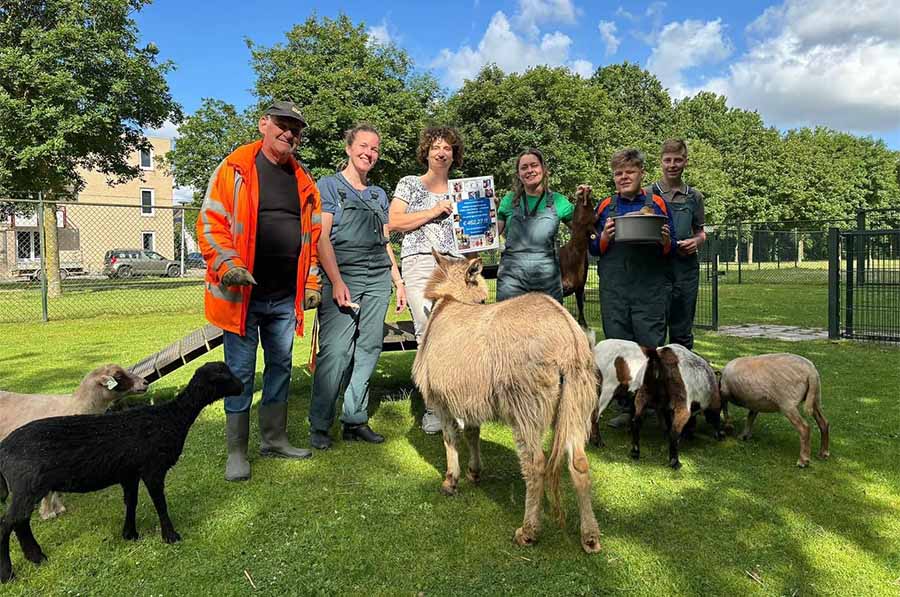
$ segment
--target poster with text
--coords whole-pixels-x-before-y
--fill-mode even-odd
[[[453,206],[453,231],[457,250],[461,253],[470,253],[499,248],[494,183],[492,176],[449,180],[448,188]]]

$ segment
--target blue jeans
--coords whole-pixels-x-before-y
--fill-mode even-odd
[[[248,411],[251,407],[256,366],[258,344],[262,344],[264,359],[264,368],[261,405],[287,402],[292,368],[292,353],[296,322],[295,295],[272,301],[251,299],[248,307],[245,337],[229,331],[224,331],[224,342],[225,362],[245,387],[240,395],[224,398],[225,413],[239,413]]]

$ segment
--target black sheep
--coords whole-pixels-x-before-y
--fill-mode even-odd
[[[38,564],[46,558],[30,529],[30,517],[35,506],[48,492],[87,493],[121,483],[124,492],[125,520],[122,534],[126,540],[138,539],[135,518],[139,479],[143,481],[155,505],[160,521],[162,538],[167,544],[181,540],[168,515],[164,485],[166,473],[179,460],[189,428],[205,406],[225,396],[241,394],[242,385],[225,363],[208,363],[197,370],[185,389],[174,400],[162,405],[141,407],[108,414],[53,417],[34,421],[15,430],[0,443],[0,501],[12,493],[11,503],[0,521],[0,581],[6,582],[13,578],[9,547],[11,531],[15,531],[26,559]]]

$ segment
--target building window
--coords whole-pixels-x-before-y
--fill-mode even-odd
[[[146,251],[155,251],[155,232],[151,231],[149,232],[142,232],[142,248]]]
[[[152,155],[152,149],[141,149],[140,152],[140,166],[142,170],[153,170]]]
[[[17,259],[22,260],[34,260],[40,258],[40,233],[37,231],[16,231],[16,251]]]
[[[154,203],[154,191],[151,189],[141,189],[141,211],[142,215],[153,215],[154,211],[153,209]]]

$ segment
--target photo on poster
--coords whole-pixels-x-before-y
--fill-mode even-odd
[[[463,253],[477,252],[499,248],[496,207],[494,200],[494,182],[492,176],[449,180],[449,184],[453,192],[451,196],[453,200],[453,230],[458,252]]]

